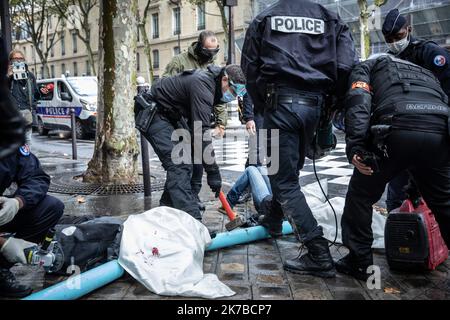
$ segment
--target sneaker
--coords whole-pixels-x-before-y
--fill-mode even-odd
[[[251,192],[250,193],[249,188],[247,188],[244,192],[239,198],[237,202],[239,204],[243,204],[249,201],[251,201],[252,197]]]
[[[0,269],[0,296],[7,298],[22,298],[27,296],[31,294],[32,288],[26,285],[20,284],[16,279],[14,275],[7,269]]]

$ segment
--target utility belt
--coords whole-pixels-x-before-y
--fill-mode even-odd
[[[386,145],[386,140],[392,131],[393,129],[393,117],[401,115],[433,115],[446,117],[448,125],[448,134],[450,138],[450,112],[449,108],[446,104],[442,103],[404,102],[398,102],[375,110],[373,117],[375,120],[370,129],[373,143],[379,151],[381,151],[385,157],[388,157]]]
[[[319,93],[315,94],[311,94],[311,92],[300,90],[286,86],[281,86],[270,83],[267,86],[265,98],[266,106],[267,104],[268,111],[276,111],[280,103],[287,104],[299,104],[308,107],[321,107],[323,103],[323,96]]]

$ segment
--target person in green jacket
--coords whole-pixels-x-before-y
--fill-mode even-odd
[[[162,77],[168,77],[173,76],[186,70],[199,69],[206,69],[209,64],[214,64],[216,56],[219,51],[219,44],[214,32],[206,30],[200,33],[197,41],[192,43],[187,52],[184,52],[174,57],[167,65]],[[224,137],[225,129],[227,122],[227,113],[226,106],[221,104],[214,106],[215,123],[216,125],[212,136]],[[197,198],[200,210],[204,211],[205,207],[200,200],[198,195],[202,186],[203,166],[194,164],[191,182],[191,187],[194,195]]]

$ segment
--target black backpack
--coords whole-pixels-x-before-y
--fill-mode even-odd
[[[57,269],[52,271],[60,275],[70,275],[75,271],[84,272],[98,265],[113,259],[117,259],[119,252],[122,227],[123,222],[119,219],[110,217],[100,217],[79,223],[67,224],[66,221],[60,221],[65,224],[59,224],[55,226],[56,232],[55,239],[62,251],[63,261],[59,261]]]

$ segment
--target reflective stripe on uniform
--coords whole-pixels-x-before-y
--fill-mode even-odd
[[[316,35],[325,33],[325,23],[323,20],[305,17],[279,16],[272,16],[271,19],[271,26],[272,30],[287,33],[299,33],[312,34]]]

